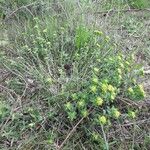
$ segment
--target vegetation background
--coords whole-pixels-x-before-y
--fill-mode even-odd
[[[0,0],[0,150],[10,149],[33,150],[37,149],[50,150],[60,149],[67,150],[101,150],[114,150],[118,149],[123,150],[150,150],[150,144],[150,65],[150,0]]]

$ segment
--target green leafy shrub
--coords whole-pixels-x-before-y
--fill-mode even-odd
[[[126,96],[134,100],[140,100],[144,98],[145,97],[145,93],[143,89],[142,85],[138,85],[138,84],[135,80],[137,79],[139,72],[133,72],[136,67],[133,60],[130,58],[126,58],[120,53],[116,54],[118,55],[112,56],[108,56],[107,54],[107,57],[103,59],[97,59],[96,62],[97,60],[96,66],[92,67],[91,69],[93,73],[89,79],[86,83],[82,85],[81,90],[76,93],[72,94],[72,102],[73,103],[69,102],[65,105],[65,107],[68,113],[68,117],[72,120],[78,118],[78,115],[83,117],[87,116],[89,111],[88,109],[90,108],[95,110],[95,114],[93,113],[92,112],[92,116],[93,120],[96,116],[102,115],[100,116],[106,115],[108,119],[109,118],[119,118],[121,112],[117,110],[118,105],[117,101],[119,101],[117,97],[123,94],[123,90]],[[132,79],[131,77],[130,79],[131,75],[132,73]],[[129,59],[128,61],[126,60]]]
[[[88,120],[87,124],[90,124],[91,130],[98,125],[101,126],[107,125],[107,126],[111,127],[111,123],[116,120],[118,121],[122,119],[124,115],[132,119],[136,118],[137,111],[135,114],[134,107],[129,109],[134,109],[124,112],[121,107],[122,103],[121,99],[126,98],[130,99],[134,101],[138,101],[144,99],[145,93],[142,85],[139,85],[136,80],[141,76],[143,76],[143,72],[140,66],[135,64],[134,55],[128,56],[124,56],[122,52],[118,51],[115,51],[113,46],[109,45],[110,39],[106,36],[100,31],[95,31],[95,33],[98,38],[104,37],[105,40],[104,45],[96,42],[96,45],[102,52],[104,47],[107,46],[107,49],[110,49],[107,54],[108,55],[103,56],[102,53],[96,57],[91,67],[91,73],[89,77],[85,82],[80,85],[80,90],[78,90],[70,96],[70,101],[65,104],[64,106],[67,113],[68,117],[71,121],[77,120],[79,118],[87,118]]]

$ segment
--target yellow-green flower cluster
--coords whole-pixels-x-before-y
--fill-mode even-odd
[[[105,37],[106,42],[109,42],[110,41],[110,37],[108,36]]]
[[[107,91],[107,89],[108,85],[106,83],[102,83],[101,88],[104,93],[108,92]]]
[[[112,117],[113,117],[117,119],[119,118],[121,114],[119,110],[118,112],[118,109],[113,107],[112,109],[111,107],[111,111]]]
[[[136,86],[132,88],[133,87],[129,87],[127,91],[128,92],[128,96],[133,99],[138,100],[143,99],[146,95],[144,89],[142,85],[136,85]]]
[[[124,69],[124,64],[120,62],[119,65],[121,68],[122,69]]]
[[[95,30],[94,33],[95,35],[99,36],[103,35],[103,32],[98,30]]]
[[[128,114],[129,118],[134,119],[136,117],[136,113],[133,111],[128,111]]]
[[[134,92],[133,88],[129,87],[128,90],[127,90],[130,95],[133,95],[134,93]]]
[[[97,106],[101,106],[103,103],[103,99],[101,97],[97,97],[95,101],[95,102]]]
[[[67,110],[71,110],[72,108],[72,104],[69,102],[68,101],[65,105],[65,107]]]
[[[94,141],[98,141],[100,138],[98,133],[94,132],[92,134],[92,138]]]
[[[122,61],[122,57],[124,57],[122,55],[118,55],[117,58],[119,61]]]
[[[117,93],[116,92],[117,89],[110,84],[104,83],[102,83],[101,88],[102,92],[105,94],[109,93],[110,95],[110,99],[113,100],[115,99]]]
[[[108,85],[107,87],[108,91],[113,92],[115,91],[115,89],[112,85]]]
[[[72,96],[73,100],[77,100],[78,98],[77,94],[76,93],[72,94]]]
[[[128,66],[131,64],[127,61],[125,61],[125,64]]]
[[[138,85],[135,89],[135,91],[137,95],[138,96],[142,98],[144,98],[146,96],[143,85]]]
[[[77,104],[79,108],[81,108],[85,106],[85,101],[83,100],[79,100]]]
[[[86,109],[82,109],[84,110],[81,110],[81,114],[83,117],[87,117],[88,115],[88,111]]]
[[[139,84],[141,85],[138,85],[139,90],[144,93],[144,89],[143,85]]]
[[[99,81],[97,77],[93,77],[92,79],[93,83],[98,84],[99,82]]]
[[[107,120],[105,116],[99,116],[98,118],[98,122],[103,125],[105,125],[107,122]]]
[[[122,74],[122,71],[119,67],[117,70],[118,74]]]
[[[93,69],[95,73],[98,73],[99,72],[99,68],[95,67],[93,68],[95,69]]]
[[[99,48],[101,48],[101,45],[98,43],[95,45]]]

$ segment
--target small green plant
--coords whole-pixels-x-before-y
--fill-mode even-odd
[[[87,28],[80,26],[82,27],[78,27],[76,30],[75,44],[78,49],[85,47],[86,45],[89,41],[91,36],[89,30],[88,32]]]

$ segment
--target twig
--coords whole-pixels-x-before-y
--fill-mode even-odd
[[[82,117],[73,128],[68,134],[65,139],[60,145],[61,146],[57,146],[57,150],[61,150],[61,149],[64,145],[68,139],[69,139],[72,134],[76,129],[81,122],[82,122],[84,118],[85,118],[87,117]],[[88,115],[92,113],[92,107],[90,107],[88,111],[89,112]]]
[[[118,97],[119,99],[120,100],[128,104],[128,105],[132,105],[132,104],[139,107],[138,103],[135,102],[130,100],[130,99],[125,98],[121,97]]]
[[[149,123],[150,121],[150,119],[145,119],[143,120],[142,120],[134,122],[128,123],[121,125],[119,126],[125,127],[126,126],[130,126],[136,124],[142,124],[146,122]],[[118,125],[114,125],[117,127],[118,127]]]
[[[68,134],[65,139],[61,144],[62,145],[58,146],[57,150],[61,150],[61,149],[64,145],[71,135],[76,129],[77,127],[82,121],[85,117],[82,117],[73,128]]]

